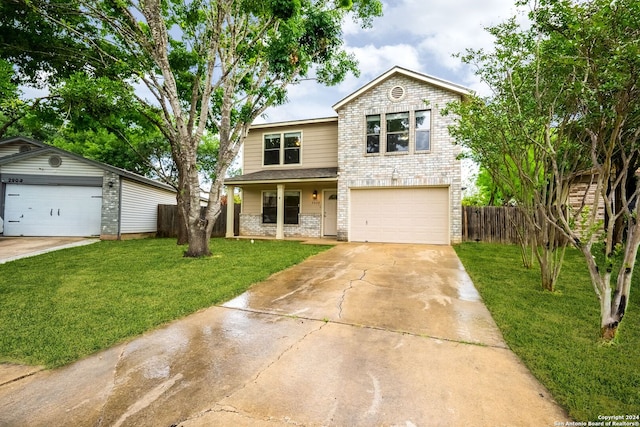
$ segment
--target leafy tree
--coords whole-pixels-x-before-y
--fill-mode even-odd
[[[0,139],[15,135],[29,136],[40,139],[50,134],[53,130],[39,124],[37,118],[46,115],[47,107],[53,98],[49,96],[45,96],[29,100],[22,99],[22,92],[18,86],[16,76],[12,64],[0,58]]]
[[[105,48],[110,43],[102,38],[98,28],[84,14],[78,13],[81,4],[74,0],[50,0],[34,2],[27,0],[0,1],[0,56],[13,65],[16,71],[14,84],[28,84],[35,87],[45,87],[57,83],[82,70],[88,71],[97,76],[107,76],[116,80],[124,75],[121,67],[114,66],[116,62],[112,56],[105,55]],[[47,17],[37,8],[46,7]],[[82,35],[91,35],[89,38]]]
[[[518,195],[518,201],[528,208],[533,226],[545,236],[535,244],[549,249],[567,241],[581,251],[589,269],[594,290],[600,301],[602,334],[605,339],[613,338],[626,310],[635,260],[640,242],[640,227],[637,220],[637,201],[640,190],[635,186],[640,130],[640,4],[632,0],[610,2],[602,0],[576,1],[541,0],[534,4],[530,16],[533,25],[524,31],[513,20],[489,30],[497,37],[495,53],[471,52],[464,58],[479,65],[479,73],[494,90],[494,95],[487,100],[474,99],[468,104],[455,106],[454,111],[461,116],[460,124],[452,129],[462,143],[468,146],[486,168],[503,183],[508,179],[501,171],[506,167],[518,174],[523,190]],[[590,176],[598,196],[591,200],[585,195],[580,206],[569,206],[569,194],[574,183],[582,176]],[[544,262],[558,272],[562,258],[539,258],[544,283]],[[603,206],[609,220],[603,231],[597,212]],[[622,245],[616,237],[616,224],[621,225],[627,238]],[[605,256],[601,257],[593,244],[602,238]]]
[[[636,184],[636,171],[638,167],[640,124],[640,4],[632,0],[615,1],[593,0],[588,2],[550,1],[544,0],[532,14],[533,25],[547,36],[548,49],[542,52],[547,64],[552,64],[554,59],[561,58],[565,86],[564,105],[566,128],[573,132],[573,139],[582,144],[582,150],[588,158],[597,195],[591,203],[585,200],[579,209],[558,211],[549,218],[583,254],[590,272],[593,288],[600,301],[602,334],[607,340],[614,337],[627,309],[633,272],[640,243],[640,225],[637,220],[637,203],[640,190]],[[595,213],[600,206],[604,207],[608,221],[600,238],[604,240],[604,258],[599,266],[593,243],[601,225]],[[554,177],[559,180],[563,165],[554,161]],[[623,230],[619,235],[627,235],[623,243],[617,234],[616,225]]]
[[[364,25],[370,24],[372,18],[381,14],[381,2],[377,0],[341,0],[336,3],[326,0],[197,0],[97,1],[79,0],[64,4],[50,0],[33,0],[25,4],[32,14],[38,14],[54,29],[61,28],[77,36],[84,44],[80,51],[89,50],[88,58],[101,60],[135,95],[137,112],[147,117],[167,140],[178,172],[178,208],[187,224],[189,245],[185,256],[209,255],[208,236],[220,211],[223,180],[245,137],[251,122],[269,106],[285,102],[287,86],[314,70],[319,81],[329,84],[340,82],[348,72],[357,72],[355,60],[342,49],[341,24],[348,11]],[[200,180],[198,172],[197,151],[205,131],[219,135],[218,152],[205,219],[200,218]],[[133,89],[141,83],[152,95],[152,99],[143,99]],[[87,70],[97,75],[106,72],[95,67]],[[84,25],[70,26],[67,22],[79,22]]]
[[[559,232],[547,221],[544,212],[557,209],[558,204],[553,191],[553,183],[547,179],[550,165],[548,159],[550,154],[547,146],[549,142],[558,140],[546,122],[550,112],[554,107],[553,99],[549,96],[553,88],[540,88],[540,71],[535,56],[536,48],[539,42],[534,31],[519,31],[514,18],[489,30],[496,39],[494,52],[468,51],[462,60],[477,66],[477,72],[493,91],[493,97],[485,99],[472,96],[468,101],[450,105],[450,112],[457,114],[460,119],[449,130],[459,143],[467,147],[472,158],[478,162],[491,178],[491,182],[503,195],[507,195],[524,214],[526,221],[524,229],[518,229],[523,264],[529,268],[532,249],[540,267],[542,288],[553,292],[559,275],[567,242],[558,238]]]

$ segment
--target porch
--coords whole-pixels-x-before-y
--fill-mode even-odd
[[[232,198],[238,187],[242,192],[242,206],[239,218],[239,236],[244,237],[251,237],[283,239],[288,238],[299,240],[303,238],[335,238],[337,234],[337,168],[315,168],[309,169],[266,170],[231,178],[225,181],[227,188],[227,197]],[[227,217],[227,237],[233,237],[233,218]]]

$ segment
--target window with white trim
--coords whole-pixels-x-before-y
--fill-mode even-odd
[[[430,131],[431,117],[430,110],[425,110],[421,111],[415,111],[415,139],[416,151],[428,151],[431,149],[430,144]]]
[[[373,153],[380,153],[380,140],[381,126],[380,115],[367,115],[366,118],[366,152],[370,154]]]
[[[404,112],[400,113],[386,114],[386,152],[390,153],[397,152],[408,152],[409,148],[409,130],[410,124],[408,112]]]
[[[281,134],[268,134],[264,136],[264,165],[269,165],[280,164],[280,158]]]
[[[264,134],[263,165],[300,164],[301,156],[300,154],[302,142],[302,132],[286,132],[282,133]]]
[[[284,224],[299,224],[300,202],[300,191],[284,191]],[[264,191],[262,194],[262,224],[277,224],[277,191]]]

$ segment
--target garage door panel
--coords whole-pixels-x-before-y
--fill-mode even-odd
[[[100,187],[28,185],[16,185],[8,184],[6,188],[4,228],[4,234],[8,236],[91,236],[100,234],[101,226],[102,191]]]
[[[449,244],[449,193],[448,188],[396,188],[392,189],[357,189],[351,190],[350,211],[350,241],[411,243]]]

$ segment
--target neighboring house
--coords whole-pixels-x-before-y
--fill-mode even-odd
[[[243,175],[225,180],[228,193],[232,197],[235,186],[242,188],[242,210],[240,216],[240,236],[315,237],[333,236],[342,241],[354,241],[449,244],[461,241],[461,165],[457,157],[460,152],[447,129],[455,118],[441,115],[441,111],[450,101],[459,101],[471,92],[463,87],[423,74],[395,67],[334,105],[338,117],[253,125],[244,143]],[[232,236],[232,222],[228,221],[228,236]]]
[[[157,227],[157,204],[176,204],[176,192],[172,187],[124,170],[85,158],[31,139],[16,137],[0,141],[0,216],[3,220],[4,236],[98,236],[103,239],[117,239],[155,234]]]

